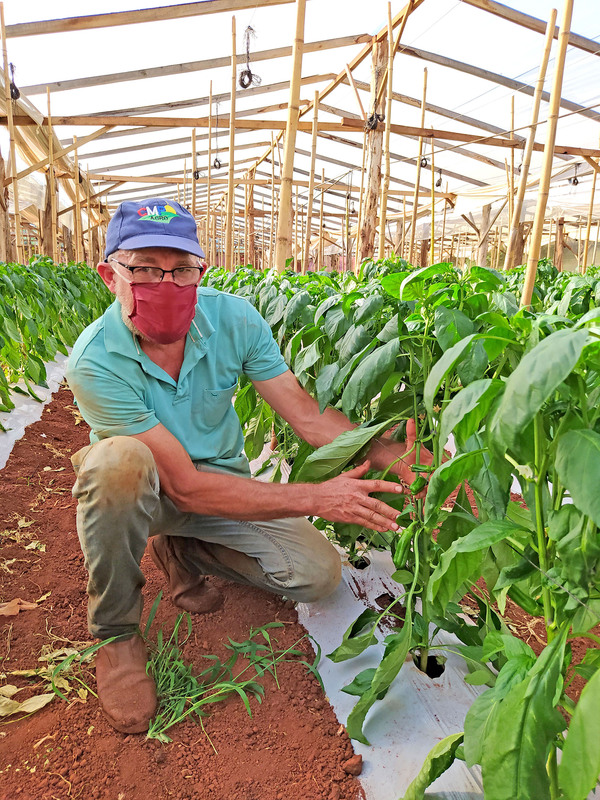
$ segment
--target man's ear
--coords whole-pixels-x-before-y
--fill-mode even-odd
[[[116,293],[115,286],[115,279],[114,281],[115,272],[110,263],[104,261],[97,264],[97,270],[101,278],[107,287],[113,294]]]

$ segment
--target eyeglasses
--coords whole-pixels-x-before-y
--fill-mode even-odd
[[[109,260],[128,270],[131,274],[133,283],[160,283],[163,279],[165,274],[170,274],[175,284],[179,286],[185,286],[195,284],[199,281],[205,269],[198,267],[178,267],[172,270],[165,270],[161,268],[150,266],[131,266],[118,261],[111,257]]]

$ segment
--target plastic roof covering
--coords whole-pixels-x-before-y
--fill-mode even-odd
[[[46,92],[28,93],[26,86],[231,56],[231,11],[185,19],[8,39],[8,59],[16,66],[15,82],[42,113],[47,113]],[[409,18],[401,43],[474,65],[535,86],[544,36],[456,0],[426,0]],[[533,98],[472,75],[404,54],[401,48],[394,61],[393,90],[421,102],[424,66],[428,69],[427,102],[509,131],[511,98],[515,98],[515,126],[526,137]],[[219,115],[229,113],[230,64],[202,71],[52,92],[52,116],[111,113],[159,104],[208,97],[211,80],[213,95],[226,95],[218,104]],[[191,172],[191,129],[181,128],[123,135],[118,128],[80,148],[80,167],[94,173],[137,175],[183,174],[184,166]],[[445,142],[435,148],[435,171],[449,191],[460,195],[455,214],[448,216],[448,232],[466,227],[459,214],[479,212],[484,203],[493,202],[496,210],[507,195],[505,159],[510,159],[509,149]],[[561,109],[556,144],[598,148],[600,131],[600,56],[568,47],[562,97],[594,110],[596,120]],[[238,54],[245,51],[244,31],[251,25],[257,36],[250,41],[251,69],[261,77],[263,87],[291,78],[291,57],[257,61],[252,53],[293,44],[296,12],[295,3],[263,8],[258,1],[255,8],[236,12]],[[361,34],[374,34],[387,25],[387,0],[308,0],[304,42]],[[324,211],[343,212],[347,184],[360,185],[362,132],[339,134],[354,146],[319,137],[315,175],[320,178],[322,168],[338,195],[327,192]],[[592,168],[579,157],[556,158],[548,215],[588,216]],[[50,6],[43,0],[8,0],[5,4],[6,24],[135,9],[132,3],[122,0],[82,3],[68,0]],[[391,188],[412,189],[417,167],[403,160],[417,158],[418,141],[391,133]],[[302,77],[337,74],[365,45],[357,45],[303,54]],[[261,108],[252,118],[286,120],[289,89],[249,96],[237,88],[236,113]],[[236,176],[241,176],[265,150],[271,131],[236,131]],[[599,0],[575,0],[572,31],[600,41]],[[129,183],[110,193],[110,202],[149,196],[176,196],[176,187]],[[341,84],[323,102],[348,117],[359,113],[356,97],[348,84]],[[295,178],[307,179],[310,166],[310,133],[297,132]],[[473,126],[427,110],[424,125],[442,129],[489,135]],[[549,0],[513,0],[512,7],[545,21],[554,3]],[[420,126],[420,108],[394,101],[392,123]],[[208,116],[208,104],[168,111],[138,110],[147,115],[189,117]],[[212,136],[213,159],[217,142],[222,166],[212,177],[227,177],[228,131],[223,127],[221,137]],[[197,129],[198,167],[204,176],[208,165],[206,129]],[[94,128],[62,126],[55,131],[65,143],[89,134]],[[271,187],[255,187],[255,207],[270,210]],[[353,74],[356,81],[370,84],[371,58],[366,58]],[[330,79],[302,86],[301,100],[313,100],[315,90],[324,88]],[[389,196],[388,216],[402,212],[402,197]],[[555,39],[544,88],[551,89],[557,43]],[[539,174],[543,153],[534,151],[530,175],[534,179]],[[206,189],[198,187],[197,214],[206,209]],[[532,216],[536,194],[534,185],[526,203],[526,214]],[[271,176],[271,164],[267,160],[259,168],[258,178]],[[339,121],[339,116],[320,109],[319,121]],[[421,171],[421,188],[431,188],[430,170]],[[227,186],[212,186],[212,206]],[[494,160],[495,165],[468,157],[469,151]],[[165,4],[165,0],[144,0],[145,9]],[[545,142],[545,124],[539,125],[536,141]],[[358,90],[368,114],[369,91]],[[547,119],[548,103],[542,102],[539,121]],[[600,216],[600,195],[597,191],[593,217]],[[392,15],[402,9],[404,2],[392,0]],[[577,163],[578,187],[568,184]],[[236,193],[238,209],[243,203],[243,185]],[[301,206],[306,203],[307,188],[299,188]],[[325,226],[340,229],[340,216]],[[431,144],[425,139],[424,155],[431,156]],[[520,164],[521,150],[515,152],[515,168]],[[317,191],[313,223],[319,210]],[[279,110],[261,110],[279,103]],[[140,146],[126,153],[116,150]],[[6,154],[6,133],[1,141]],[[303,119],[312,120],[312,110]]]

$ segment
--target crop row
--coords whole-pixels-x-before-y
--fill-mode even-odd
[[[58,352],[67,355],[67,348],[73,345],[80,332],[108,306],[111,297],[96,272],[83,265],[55,265],[48,257],[37,257],[28,266],[0,263],[0,411],[8,411],[14,408],[11,391],[28,393],[35,398],[34,384],[45,386],[46,374],[45,363],[52,361]],[[26,392],[17,383],[21,381],[25,384]]]
[[[247,297],[268,320],[291,368],[322,407],[332,403],[360,425],[317,451],[301,443],[264,403],[257,402],[251,383],[241,384],[235,405],[246,428],[247,455],[256,456],[274,425],[281,457],[293,462],[291,480],[314,481],[333,477],[362,455],[373,437],[390,428],[401,438],[407,418],[417,419],[419,442],[434,453],[434,467],[416,464],[415,475],[431,478],[426,498],[397,504],[402,531],[385,535],[353,525],[317,522],[358,561],[367,546],[391,550],[399,593],[385,611],[366,609],[348,630],[330,658],[337,662],[354,657],[376,642],[375,631],[384,614],[398,626],[387,638],[380,667],[360,673],[346,690],[359,698],[347,721],[350,736],[366,743],[363,727],[369,708],[382,699],[410,652],[423,667],[439,647],[434,640],[439,629],[452,632],[469,669],[468,682],[488,687],[469,709],[464,730],[447,738],[433,750],[404,799],[424,797],[425,788],[458,757],[481,766],[486,800],[586,799],[600,772],[600,736],[593,736],[600,697],[600,639],[593,631],[600,621],[600,494],[600,281],[596,270],[583,277],[557,273],[549,262],[542,262],[532,309],[518,309],[522,273],[502,274],[476,266],[461,274],[450,263],[414,270],[404,261],[365,263],[361,275],[258,273],[245,267],[232,274],[213,270],[206,279],[210,285]],[[545,625],[547,644],[538,659],[528,645],[513,636],[503,617],[508,598]],[[465,622],[459,602],[469,592],[480,610],[474,624]],[[571,641],[584,638],[591,646],[581,664],[571,665]],[[572,701],[569,686],[576,675],[586,683],[578,703]],[[519,482],[523,503],[510,501],[513,481]],[[452,437],[457,453],[448,460],[443,451]]]

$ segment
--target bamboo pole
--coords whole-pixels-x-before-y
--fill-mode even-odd
[[[261,203],[261,209],[262,213],[261,218],[262,225],[261,232],[261,252],[260,269],[263,270],[265,261],[265,223],[264,200],[263,196]]]
[[[58,259],[57,248],[57,218],[56,195],[54,157],[54,138],[51,115],[50,96],[50,91],[48,88],[47,93],[47,97],[48,113],[47,111],[48,131],[49,165],[49,176],[51,219],[51,243],[50,254],[55,265]]]
[[[285,137],[284,161],[279,203],[279,210],[277,231],[276,266],[280,273],[285,267],[285,262],[290,253],[291,214],[292,202],[292,187],[296,134],[298,128],[301,73],[304,38],[304,31],[306,0],[297,0],[296,30],[292,53],[292,77],[290,83],[290,97]]]
[[[512,219],[514,206],[514,197],[515,187],[514,183],[515,155],[515,150],[513,147],[510,151],[510,163],[509,186],[509,207],[508,211],[510,220]],[[513,94],[511,97],[511,108],[510,131],[510,138],[514,140],[515,136],[514,130],[515,128],[515,98]]]
[[[514,200],[512,216],[510,220],[507,249],[505,260],[504,270],[514,267],[518,238],[521,234],[519,227],[521,222],[521,215],[535,138],[544,83],[551,49],[557,14],[556,10],[552,8],[546,28],[546,33],[544,47],[534,94],[531,116],[531,124],[524,152],[516,198]]]
[[[596,227],[596,235],[595,239],[594,250],[592,260],[592,262],[595,266],[596,262],[596,257],[599,239],[600,233],[600,220],[599,220]]]
[[[274,265],[275,249],[275,157],[274,138],[271,132],[271,215],[271,224],[269,234],[269,269],[272,269]]]
[[[212,79],[209,85],[209,116],[208,139],[208,152],[207,185],[206,205],[207,211],[207,237],[206,244],[211,254],[214,250],[214,237],[216,233],[216,227],[213,225],[211,229],[211,189],[212,167]],[[212,243],[209,233],[213,232]],[[211,243],[213,247],[211,250]]]
[[[324,251],[323,228],[323,219],[324,201],[325,187],[324,189],[325,181],[325,172],[323,167],[322,170],[322,177],[321,184],[322,188],[320,198],[319,225],[319,270],[324,269]]]
[[[594,170],[592,181],[592,185],[591,192],[587,223],[582,267],[582,274],[585,274],[587,270],[587,263],[591,224],[593,212],[596,183],[598,172]]]
[[[303,213],[301,217],[301,246],[302,244],[301,252],[301,256],[302,260],[300,265],[302,274],[305,274],[306,270],[306,263],[303,259],[306,248],[306,224],[305,226],[306,218],[306,214]]]
[[[91,209],[90,192],[89,169],[86,172],[86,201],[87,223],[87,252],[86,263],[90,264],[91,258]]]
[[[246,265],[250,263],[249,250],[249,224],[248,215],[249,193],[249,184],[245,182],[244,187],[244,264]]]
[[[402,223],[401,253],[401,257],[404,258],[405,256],[405,247],[406,241],[405,243],[406,225],[406,197],[403,197]]]
[[[294,220],[294,233],[293,250],[292,252],[293,258],[292,266],[295,272],[297,268],[298,252],[299,224],[299,188],[297,184],[295,187],[295,202],[293,218]]]
[[[413,256],[415,243],[415,236],[419,190],[421,167],[421,162],[423,151],[423,137],[420,136],[418,142],[417,170],[414,190],[413,201],[408,259],[411,264],[414,260]],[[421,128],[424,128],[426,101],[427,79],[427,68],[424,69],[421,109]]]
[[[363,220],[364,207],[363,202],[364,187],[367,141],[367,132],[365,128],[363,135],[362,159],[361,174],[359,202],[357,224],[356,239],[355,274],[358,275],[360,268],[360,236]]]
[[[82,230],[81,221],[81,210],[79,189],[80,183],[80,177],[78,155],[78,148],[75,146],[74,153],[74,170],[75,192],[75,208],[74,213],[75,219],[74,223],[75,243],[75,254],[76,262],[79,263],[82,261],[81,245]],[[74,145],[77,144],[77,137],[74,135],[73,140]]]
[[[319,92],[315,91],[314,95],[313,124],[311,147],[311,160],[309,177],[307,215],[307,231],[302,268],[302,272],[305,273],[309,263],[310,247],[310,234],[312,226],[313,201],[314,189],[314,174],[316,159],[316,152],[318,129],[318,106]]]
[[[436,264],[435,257],[435,181],[434,158],[434,141],[432,137],[431,144],[431,226],[430,243],[431,241],[430,250],[430,265]]]
[[[349,258],[348,254],[349,252],[349,205],[350,199],[349,192],[346,193],[345,210],[343,221],[343,232],[342,239],[344,246],[344,272],[348,271],[349,263],[348,264]]]
[[[20,263],[24,263],[24,253],[20,214],[18,184],[17,176],[16,155],[15,127],[13,117],[13,103],[10,92],[9,69],[8,62],[6,32],[4,17],[4,3],[0,1],[0,23],[2,39],[5,97],[9,135],[10,158],[13,192],[13,198],[15,225],[16,260]]]
[[[192,188],[191,197],[191,210],[194,220],[196,217],[196,180],[195,175],[197,168],[196,139],[196,131],[195,127],[192,131],[192,167],[191,184]],[[205,230],[207,230],[207,225],[205,225]]]
[[[532,296],[540,250],[541,237],[549,189],[556,132],[559,111],[566,53],[568,43],[574,0],[565,0],[562,19],[559,33],[553,85],[550,100],[547,127],[547,136],[544,151],[544,158],[532,232],[525,279],[521,301],[521,307],[530,306]]]
[[[385,258],[385,234],[387,210],[387,203],[390,180],[390,134],[392,110],[392,99],[393,87],[392,83],[394,54],[395,50],[393,39],[391,4],[388,2],[388,53],[387,88],[384,139],[384,171],[380,205],[379,232],[379,258]]]
[[[233,267],[234,218],[234,182],[235,128],[235,113],[237,70],[236,43],[236,18],[232,15],[232,46],[230,107],[229,130],[229,155],[227,201],[227,227],[225,247],[225,266],[227,270],[232,271]]]
[[[442,231],[440,250],[440,261],[443,262],[444,260],[443,256],[443,252],[445,236],[446,224],[446,219],[448,202],[446,199],[444,202],[443,214]],[[448,183],[446,183],[446,193],[448,189]]]

